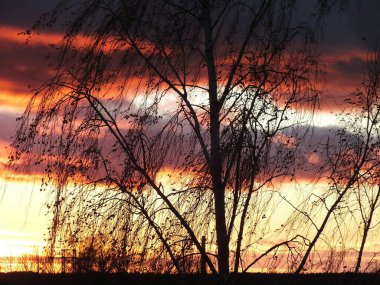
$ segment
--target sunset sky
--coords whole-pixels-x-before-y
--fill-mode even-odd
[[[42,31],[40,35],[35,35],[30,38],[20,33],[32,27],[35,22],[41,14],[49,11],[54,5],[55,0],[15,0],[13,1],[1,1],[0,6],[0,159],[0,256],[17,255],[24,253],[30,253],[43,246],[44,235],[47,225],[46,210],[43,205],[47,198],[45,192],[39,192],[39,181],[20,173],[10,177],[5,167],[7,160],[11,138],[14,134],[17,126],[16,118],[21,115],[27,104],[31,90],[28,86],[37,87],[50,76],[49,61],[46,57],[52,50],[47,46],[52,43],[58,43],[63,31],[60,26]],[[321,63],[326,69],[325,80],[321,81],[320,88],[323,93],[320,103],[320,107],[314,119],[317,133],[323,136],[336,122],[336,114],[344,108],[344,100],[354,89],[358,87],[364,76],[368,47],[380,34],[378,27],[380,27],[380,0],[365,0],[358,11],[357,6],[348,7],[344,13],[332,13],[326,18],[323,38],[319,47],[321,54]],[[301,15],[303,10],[307,11],[307,7],[299,7]]]

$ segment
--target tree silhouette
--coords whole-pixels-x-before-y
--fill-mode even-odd
[[[318,182],[322,180],[327,182],[323,190],[317,189],[310,191],[305,199],[297,205],[292,205],[294,211],[288,220],[288,227],[297,228],[297,233],[305,239],[305,248],[299,258],[295,272],[299,273],[311,267],[313,262],[312,251],[316,249],[317,243],[321,241],[329,246],[332,254],[345,254],[337,252],[336,244],[332,246],[328,244],[336,240],[343,246],[347,239],[352,237],[352,227],[360,227],[363,223],[363,230],[358,252],[358,256],[354,271],[359,272],[365,243],[378,206],[378,191],[379,155],[378,151],[379,143],[379,106],[378,89],[379,73],[378,69],[379,61],[377,44],[376,47],[371,49],[368,56],[368,73],[360,88],[356,90],[346,99],[347,107],[341,112],[339,128],[323,139],[317,146],[315,151],[322,160],[315,167],[315,176]],[[357,223],[349,225],[353,219]],[[322,187],[317,182],[318,188]]]
[[[51,239],[53,246],[60,239],[73,244],[72,235],[78,238],[90,234],[106,233],[119,248],[119,257],[136,254],[142,264],[149,260],[151,252],[166,253],[176,271],[182,272],[180,248],[184,241],[190,241],[205,261],[210,272],[227,274],[231,263],[234,273],[244,269],[243,253],[250,250],[254,240],[259,240],[268,229],[266,220],[273,212],[275,192],[268,191],[280,179],[294,174],[294,152],[299,144],[298,127],[305,122],[303,111],[313,109],[318,95],[313,86],[313,79],[317,66],[313,45],[313,23],[303,23],[294,15],[297,1],[270,0],[254,1],[172,1],[92,0],[78,5],[66,0],[59,2],[55,10],[41,18],[35,29],[53,25],[61,13],[68,15],[65,34],[56,57],[55,75],[36,91],[22,117],[14,144],[15,151],[10,160],[44,172],[42,190],[53,185]],[[216,246],[216,253],[205,251],[200,242],[201,236],[206,236],[209,244]],[[321,1],[320,11],[322,16],[334,2]],[[73,232],[66,232],[67,225],[71,225]],[[292,239],[280,245],[289,245]]]
[[[357,99],[361,108],[362,125],[366,126],[365,136],[369,136],[370,152],[368,162],[357,184],[357,191],[354,192],[362,221],[363,227],[363,232],[358,253],[358,257],[355,267],[355,273],[359,272],[361,265],[364,249],[368,236],[369,231],[375,227],[375,218],[377,209],[379,205],[380,192],[379,171],[379,157],[378,149],[380,144],[379,139],[380,131],[379,127],[380,105],[379,106],[380,98],[378,92],[379,88],[380,72],[380,52],[379,45],[377,42],[372,48],[368,60],[368,74],[361,87],[356,93]]]

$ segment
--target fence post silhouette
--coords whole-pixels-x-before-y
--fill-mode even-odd
[[[202,254],[201,257],[201,274],[205,274],[207,273],[206,270],[206,259],[204,254]],[[206,253],[206,238],[207,237],[203,236],[202,235],[201,244],[203,251],[204,252]]]
[[[62,249],[61,252],[61,273],[66,273],[66,249]]]

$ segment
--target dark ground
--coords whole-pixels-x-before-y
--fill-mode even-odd
[[[0,273],[0,285],[36,285],[38,284],[45,285],[139,285],[214,285],[221,284],[216,276],[208,275],[164,275],[142,274],[98,274],[94,273],[82,274],[44,274],[24,273]],[[342,273],[340,274],[304,274],[300,275],[284,274],[241,274],[230,276],[227,284],[236,285],[277,285],[290,285],[297,284],[304,285],[360,285],[369,284],[380,285],[380,274],[362,274]]]

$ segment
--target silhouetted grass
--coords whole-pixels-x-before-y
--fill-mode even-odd
[[[82,285],[178,285],[213,285],[225,283],[216,276],[195,274],[187,275],[166,275],[144,274],[103,274],[97,273],[75,274],[41,274],[22,272],[15,273],[0,273],[0,285],[11,285]],[[230,275],[226,284],[237,285],[276,285],[274,284],[285,285],[301,284],[310,285],[349,285],[380,284],[380,274],[364,274],[340,273],[338,274],[304,274],[300,275],[286,274],[246,274]]]

